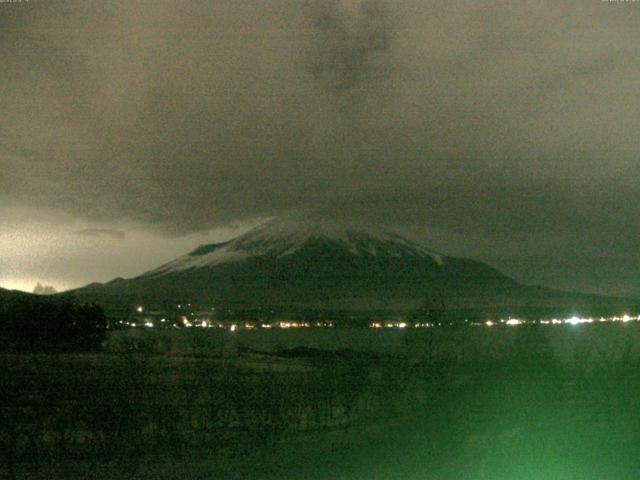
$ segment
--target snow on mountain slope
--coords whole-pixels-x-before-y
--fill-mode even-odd
[[[230,241],[218,244],[202,245],[190,253],[145,274],[144,276],[154,276],[163,274],[210,267],[225,263],[240,261],[248,258],[265,256],[273,258],[279,258],[294,254],[309,246],[320,244],[329,245],[355,256],[382,256],[399,258],[404,257],[431,258],[437,265],[443,265],[445,260],[442,256],[416,243],[390,232],[356,229],[349,226],[335,223],[303,222],[288,220],[271,220]]]
[[[452,319],[468,318],[472,315],[483,318],[523,315],[555,316],[578,311],[592,315],[612,314],[635,309],[636,304],[616,299],[574,294],[521,284],[488,265],[471,259],[442,256],[417,243],[395,234],[333,223],[298,222],[289,220],[273,220],[226,242],[200,246],[188,254],[156,269],[131,279],[115,279],[105,284],[93,284],[74,291],[75,296],[85,302],[94,302],[109,308],[112,315],[127,315],[133,305],[168,305],[186,300],[204,305],[229,305],[240,311],[268,306],[279,311],[302,309],[337,311],[413,311],[433,300],[445,305]]]

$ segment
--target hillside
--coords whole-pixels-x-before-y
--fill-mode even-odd
[[[188,254],[134,278],[114,280],[105,284],[92,284],[74,292],[84,301],[96,301],[108,309],[124,311],[139,303],[164,307],[184,302],[215,306],[223,305],[238,309],[260,308],[365,311],[409,311],[437,306],[455,316],[548,315],[571,313],[596,314],[614,313],[637,306],[632,300],[564,292],[522,284],[481,262],[443,255],[394,233],[360,229],[342,225],[273,220],[227,242],[200,246]]]

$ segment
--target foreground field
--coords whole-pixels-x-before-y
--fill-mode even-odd
[[[640,468],[640,362],[637,351],[638,326],[595,325],[578,327],[453,330],[372,333],[365,330],[304,331],[237,336],[207,332],[117,332],[107,341],[107,353],[92,355],[1,355],[2,361],[0,431],[3,458],[0,474],[8,478],[92,478],[353,479],[636,479]]]

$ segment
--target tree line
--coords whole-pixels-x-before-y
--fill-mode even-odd
[[[66,295],[56,296],[16,295],[0,300],[0,351],[11,352],[54,352],[77,351],[95,351],[100,349],[101,343],[105,340],[107,321],[102,308],[95,304],[78,304],[72,296]]]

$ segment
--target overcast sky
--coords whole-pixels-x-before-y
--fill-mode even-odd
[[[442,253],[484,260],[522,281],[600,292],[640,295],[640,161],[640,2],[491,0],[419,1],[385,0],[144,1],[34,0],[0,6],[0,287],[30,289],[39,281],[60,289],[140,273],[206,242],[223,239],[264,218],[299,211],[340,218],[361,218],[403,230]]]

